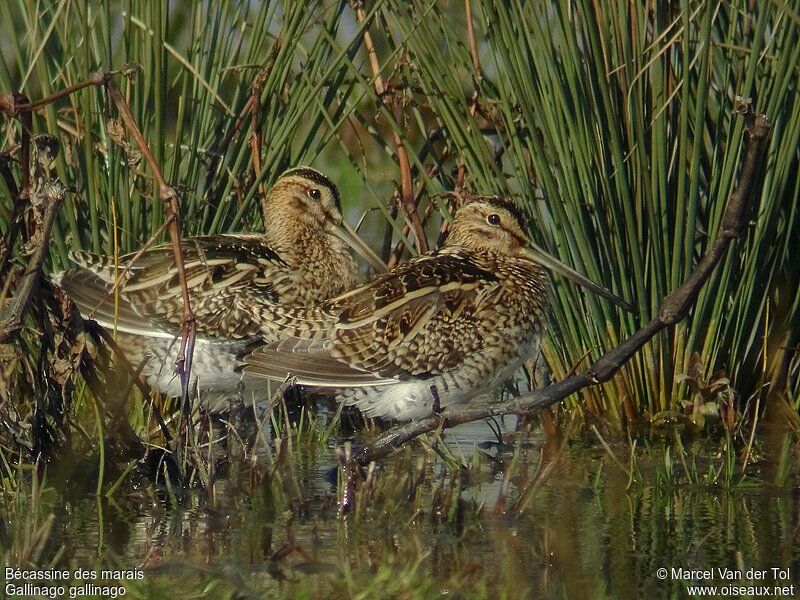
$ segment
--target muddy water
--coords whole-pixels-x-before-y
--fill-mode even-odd
[[[628,444],[612,444],[605,450],[592,435],[557,444],[538,430],[522,439],[514,436],[515,420],[500,422],[504,444],[485,422],[458,428],[445,436],[449,450],[469,467],[458,470],[432,451],[404,451],[385,461],[362,503],[345,519],[338,517],[335,448],[341,440],[307,443],[295,438],[291,458],[268,475],[267,455],[261,457],[252,471],[245,467],[220,475],[211,492],[196,489],[175,501],[164,488],[126,483],[109,500],[95,498],[89,458],[72,472],[54,472],[38,507],[42,514],[55,514],[40,562],[76,567],[103,565],[144,570],[144,581],[127,581],[128,597],[291,597],[302,592],[313,597],[347,597],[363,591],[367,596],[448,597],[619,598],[687,597],[690,584],[716,586],[716,597],[774,597],[800,595],[798,553],[798,495],[791,477],[778,465],[784,441],[760,440],[760,454],[743,485],[691,484],[678,458],[668,470],[662,444],[636,450],[632,463]],[[721,464],[719,441],[687,443],[687,449],[701,457],[699,469],[705,473]]]

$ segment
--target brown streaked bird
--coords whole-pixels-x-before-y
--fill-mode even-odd
[[[406,262],[366,284],[315,307],[262,306],[259,311],[264,327],[285,339],[260,347],[244,358],[245,374],[283,381],[288,373],[300,384],[317,388],[334,388],[338,400],[357,407],[368,416],[404,420],[425,417],[440,407],[490,394],[511,377],[539,346],[545,315],[549,282],[543,267],[547,267],[630,310],[627,303],[534,247],[526,234],[527,227],[522,209],[509,199],[485,197],[468,202],[457,211],[445,246]]]
[[[197,335],[191,372],[200,392],[220,409],[222,399],[235,393],[242,375],[234,371],[237,355],[252,344],[266,342],[262,327],[251,318],[255,305],[314,305],[354,287],[358,271],[347,246],[352,247],[378,271],[385,271],[386,267],[343,221],[339,190],[329,178],[308,166],[290,169],[281,175],[262,201],[264,233],[199,236],[181,241]],[[163,244],[150,248],[131,265],[133,254],[113,259],[76,251],[72,258],[81,267],[61,273],[60,282],[79,307],[83,315],[116,332],[117,341],[135,367],[145,358],[149,359],[143,372],[151,385],[172,396],[181,395],[180,381],[173,373],[180,342],[178,335],[184,305],[171,244]],[[265,381],[245,382],[246,392],[262,387]],[[120,279],[116,302],[114,285]]]

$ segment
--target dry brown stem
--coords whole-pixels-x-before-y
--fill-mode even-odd
[[[0,344],[12,342],[19,334],[21,330],[35,293],[39,286],[41,268],[47,256],[51,231],[59,207],[64,197],[66,190],[46,195],[43,199],[45,203],[40,231],[24,272],[15,292],[8,305],[3,311],[0,321]]]
[[[183,308],[181,332],[182,341],[175,369],[181,378],[184,404],[188,423],[188,396],[192,354],[195,336],[195,325],[185,273],[181,244],[178,195],[174,189],[168,185],[126,102],[112,78],[115,73],[129,73],[134,70],[127,66],[114,73],[100,73],[35,102],[29,102],[27,98],[17,93],[0,94],[0,109],[9,116],[20,120],[22,127],[20,147],[20,162],[22,186],[15,198],[16,204],[28,202],[30,194],[30,172],[31,112],[87,87],[102,85],[116,106],[127,131],[134,139],[139,149],[149,164],[155,180],[160,200],[164,202],[170,236],[183,298]],[[0,327],[0,340],[6,340],[17,334],[30,304],[34,282],[38,280],[49,243],[50,232],[57,206],[51,209],[51,202],[46,208],[41,237],[37,239],[38,245],[29,263],[22,281],[6,312]]]
[[[106,77],[104,82],[107,92],[116,105],[126,129],[133,138],[149,165],[156,183],[160,200],[164,203],[170,237],[183,299],[183,309],[180,335],[181,344],[176,363],[176,371],[181,380],[183,405],[185,418],[184,422],[187,426],[190,418],[189,385],[196,329],[186,278],[181,243],[178,194],[175,189],[167,184],[160,167],[155,159],[119,89],[110,77]]]
[[[429,248],[422,224],[418,214],[414,194],[411,167],[407,150],[399,134],[393,129],[392,133],[395,146],[398,165],[401,177],[400,202],[410,221],[417,243],[417,248],[420,253],[426,253]],[[368,29],[364,27],[363,38],[373,75],[374,87],[379,101],[389,110],[385,100],[387,89],[381,73],[380,66],[373,41]],[[363,26],[366,19],[362,4],[358,2],[354,8],[358,23]],[[398,123],[403,120],[395,118]]]

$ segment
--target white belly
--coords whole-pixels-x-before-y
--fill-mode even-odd
[[[268,380],[244,377],[235,370],[239,363],[237,356],[244,347],[245,343],[221,343],[198,339],[195,344],[192,364],[190,390],[196,389],[201,401],[210,403],[211,412],[220,412],[227,409],[228,400],[242,392],[246,404],[251,404],[255,393],[256,401],[263,402],[267,400],[267,393],[270,384]],[[135,369],[145,357],[147,361],[142,373],[150,386],[171,397],[178,397],[182,394],[180,378],[175,374],[175,366],[180,347],[180,341],[160,338],[144,338],[127,334],[117,334],[117,342],[126,352],[126,356]]]
[[[507,363],[488,377],[477,377],[472,373],[460,372],[458,368],[439,376],[424,380],[410,380],[387,385],[344,390],[336,398],[348,405],[355,405],[367,416],[403,421],[423,418],[432,414],[437,397],[441,409],[452,404],[469,402],[474,400],[489,401],[498,394],[503,384],[512,378],[532,353],[534,348],[538,348],[540,339],[538,335],[534,339],[522,344],[514,357],[510,357]],[[477,382],[467,386],[457,384],[464,381]]]

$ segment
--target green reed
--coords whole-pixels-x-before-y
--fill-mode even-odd
[[[800,338],[800,303],[795,288],[800,272],[788,249],[800,239],[797,214],[800,113],[796,81],[800,42],[797,2],[772,2],[752,9],[747,2],[603,3],[587,0],[575,2],[521,3],[472,2],[481,70],[475,71],[457,9],[421,2],[387,4],[388,31],[401,35],[420,95],[433,114],[455,163],[466,164],[466,187],[484,193],[508,192],[520,194],[534,216],[534,235],[552,252],[636,303],[639,318],[617,312],[606,302],[558,281],[545,357],[557,378],[632,332],[638,324],[650,318],[661,299],[681,282],[720,226],[722,206],[736,184],[736,164],[742,148],[742,124],[731,116],[733,94],[753,98],[756,109],[767,113],[776,126],[757,188],[758,198],[751,225],[703,292],[690,319],[653,341],[608,385],[585,392],[591,410],[627,402],[652,415],[673,407],[686,392],[674,380],[688,369],[692,353],[699,353],[707,376],[721,369],[744,398],[790,369],[786,351]],[[478,132],[491,124],[492,143]],[[492,156],[498,145],[503,157]]]
[[[533,237],[552,253],[636,303],[638,316],[623,314],[604,301],[557,280],[544,354],[556,379],[620,341],[651,316],[661,298],[681,282],[720,227],[722,205],[735,186],[743,141],[742,123],[731,116],[734,94],[749,97],[773,122],[773,132],[756,188],[758,199],[749,226],[701,294],[690,318],[650,343],[608,385],[583,392],[584,406],[613,420],[679,409],[691,390],[681,379],[696,352],[703,375],[724,374],[741,402],[780,381],[797,396],[800,368],[791,353],[800,340],[800,263],[791,256],[798,243],[800,100],[796,83],[800,56],[800,1],[746,2],[601,2],[594,0],[535,2],[450,2],[382,0],[365,4],[362,21],[347,2],[199,2],[170,7],[166,1],[121,0],[95,5],[17,1],[2,3],[0,90],[21,90],[34,100],[86,78],[91,73],[134,63],[142,68],[135,78],[119,83],[168,181],[180,191],[183,234],[259,229],[258,197],[285,166],[314,163],[344,182],[348,208],[381,209],[366,224],[384,235],[387,250],[402,239],[406,254],[417,252],[404,210],[390,203],[392,182],[400,182],[395,139],[409,152],[414,194],[431,244],[451,207],[443,191],[511,194],[520,198],[531,212]],[[68,249],[82,247],[114,255],[138,249],[163,222],[163,211],[139,153],[117,137],[100,90],[91,87],[34,115],[34,132],[58,133],[63,146],[56,163],[58,176],[78,191],[63,209],[54,233],[52,269],[65,266]],[[255,133],[246,106],[257,81],[260,168],[254,173],[250,136]],[[369,32],[385,92],[378,94],[363,33]],[[0,226],[8,223],[10,205],[6,191],[0,192]],[[470,5],[475,42],[467,35],[465,6]]]

